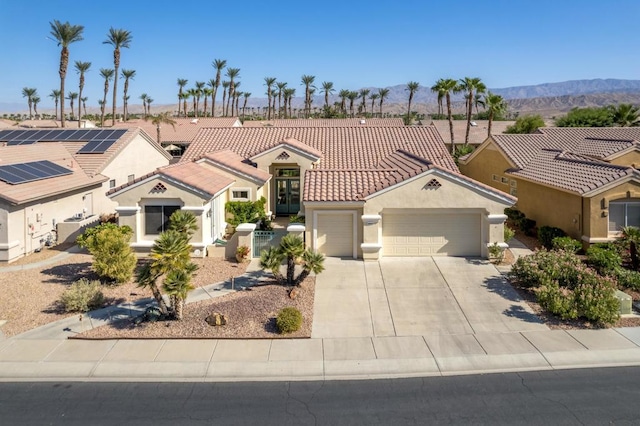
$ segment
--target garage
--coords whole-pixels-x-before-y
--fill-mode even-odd
[[[355,212],[316,212],[316,234],[315,238],[316,244],[315,249],[326,256],[339,257],[354,257],[354,224]]]
[[[481,256],[481,214],[435,214],[431,213],[411,214],[402,213],[400,214],[384,214],[382,219],[383,241],[383,256],[394,256],[417,257],[424,256]]]

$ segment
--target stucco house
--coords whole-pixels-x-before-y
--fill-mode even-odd
[[[110,191],[109,196],[119,203],[120,223],[132,226],[136,231],[135,247],[151,246],[155,238],[166,225],[170,213],[178,208],[195,212],[201,232],[192,240],[195,247],[203,253],[207,246],[223,235],[225,222],[224,204],[231,200],[257,200],[265,196],[267,209],[276,216],[305,215],[305,240],[307,245],[329,256],[375,259],[385,256],[487,256],[487,245],[503,241],[504,208],[515,204],[515,197],[461,175],[434,127],[318,127],[212,128],[202,129],[189,146],[180,163],[161,169]]]
[[[143,132],[137,129],[108,130],[98,129],[20,129],[0,131],[0,262],[10,262],[39,249],[57,233],[58,241],[72,240],[85,225],[97,221],[100,214],[114,212],[117,204],[105,196],[109,189],[168,164],[171,157],[156,143]]]
[[[536,221],[538,226],[546,225],[560,228],[572,237],[590,243],[610,241],[618,235],[621,227],[631,225],[640,227],[640,175],[636,169],[640,162],[640,128],[541,128],[536,134],[522,135],[494,135],[486,140],[476,151],[460,159],[460,169],[467,176],[518,197],[517,208],[530,218]]]

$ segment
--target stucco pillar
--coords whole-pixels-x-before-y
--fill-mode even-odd
[[[484,216],[483,225],[483,229],[488,231],[486,233],[486,238],[484,238],[484,242],[482,256],[487,257],[489,256],[488,247],[496,243],[502,248],[508,248],[508,244],[504,240],[504,224],[507,218],[507,216],[503,214],[491,214]]]
[[[236,226],[237,243],[237,247],[246,246],[250,248],[249,257],[253,257],[252,256],[254,250],[253,243],[253,233],[256,227],[256,224],[250,223],[244,223]]]
[[[289,234],[293,234],[298,236],[304,240],[305,238],[305,229],[306,231],[305,225],[298,223],[294,223],[289,225],[288,224],[287,231]]]
[[[139,214],[141,210],[141,206],[122,206],[114,208],[118,215],[118,226],[129,226],[133,231],[133,235],[131,243],[138,243],[141,239],[142,232],[139,226],[140,222],[139,218]]]
[[[367,214],[360,216],[363,224],[363,243],[361,244],[361,248],[363,255],[363,260],[368,260],[373,261],[377,260],[381,257],[382,247],[382,237],[381,216],[377,214]]]

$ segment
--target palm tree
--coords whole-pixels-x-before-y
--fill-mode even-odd
[[[196,81],[195,84],[194,92],[195,104],[195,115],[196,119],[198,117],[200,97],[201,97],[203,93],[202,91],[205,87],[205,82]]]
[[[391,89],[385,88],[381,88],[378,92],[380,99],[379,104],[380,112],[380,116],[382,119],[383,115],[383,108],[382,110],[384,100],[388,97],[390,90]]]
[[[309,118],[311,107],[311,89],[314,88],[313,84],[315,80],[315,76],[307,75],[302,75],[301,79],[302,83],[305,87],[305,118]]]
[[[175,131],[175,127],[176,121],[171,118],[170,112],[163,112],[157,115],[149,117],[150,116],[145,116],[145,121],[151,120],[151,123],[156,126],[157,136],[157,144],[161,144],[161,124],[167,124],[172,126]],[[147,96],[147,102],[149,102],[148,99],[149,99]]]
[[[149,96],[145,93],[142,93],[139,97],[140,100],[142,100],[143,110],[143,118],[145,118],[146,120],[147,114],[147,106],[146,101],[148,97]]]
[[[187,114],[187,102],[190,96],[191,95],[187,92],[183,92],[180,96],[181,100],[183,103],[183,112],[186,118]]]
[[[37,90],[36,88],[32,88],[24,87],[22,90],[22,96],[26,98],[27,98],[28,105],[29,111],[29,119],[33,118],[32,112],[33,102],[33,97],[38,95],[37,94]]]
[[[78,97],[82,100],[82,93],[84,88],[85,82],[85,74],[89,69],[92,63],[90,62],[75,61],[75,68],[79,76],[79,93]],[[81,121],[80,102],[78,105],[78,117],[79,115],[78,124],[78,128],[82,127],[81,126]],[[73,115],[73,107],[71,107],[72,113]]]
[[[155,100],[150,97],[147,97],[146,100],[146,106],[147,114],[151,114],[151,103]]]
[[[128,100],[129,98],[128,93],[129,85],[129,81],[135,77],[136,72],[135,70],[123,69],[121,72],[122,77],[126,80],[124,81],[123,96],[123,120],[126,122],[128,119]]]
[[[360,89],[359,94],[360,99],[361,97],[361,107],[360,107],[362,110],[364,115],[366,116],[366,99],[370,92],[370,89]]]
[[[242,95],[242,92],[237,90],[240,86],[242,82],[236,82],[234,91],[233,95],[233,99],[231,103],[231,115],[234,116],[239,116],[239,99]],[[234,107],[235,105],[235,109],[234,111]]]
[[[213,84],[212,107],[212,117],[215,117],[215,100],[217,95],[217,91],[220,84],[221,71],[226,67],[226,60],[216,59],[212,62],[212,66],[216,69],[216,76]]]
[[[234,97],[235,85],[234,79],[239,76],[240,68],[227,68],[226,76],[229,78],[229,82],[228,97],[226,109],[226,115],[228,115],[229,109],[229,104]],[[231,111],[231,115],[233,115],[233,108]]]
[[[198,117],[197,112],[197,89],[193,88],[191,90],[190,88],[187,92],[190,96],[192,99],[192,104],[194,115],[195,119],[196,118]]]
[[[503,97],[499,95],[493,93],[490,91],[484,95],[483,103],[488,112],[488,128],[487,137],[491,137],[491,133],[492,123],[494,118],[502,116],[507,109],[507,105]]]
[[[202,95],[204,99],[204,109],[203,116],[205,117],[207,116],[208,104],[208,97],[212,95],[213,91],[210,87],[204,87],[202,90]]]
[[[69,45],[72,43],[83,40],[82,34],[85,26],[79,25],[72,25],[68,22],[63,23],[57,20],[52,21],[54,22],[50,22],[51,30],[51,34],[61,47],[59,68],[60,84],[60,96],[64,96],[65,90],[65,81],[69,58]],[[60,102],[61,127],[65,127],[64,101]]]
[[[305,245],[302,238],[293,234],[288,234],[282,238],[279,248],[271,247],[267,250],[262,251],[260,259],[260,265],[262,269],[270,270],[273,274],[277,282],[291,286],[297,286],[312,272],[318,274],[324,270],[324,256],[309,249],[305,249]],[[302,259],[302,272],[295,278],[295,263],[296,259]],[[286,277],[283,277],[280,271],[282,263],[285,259],[287,264],[286,273]]]
[[[84,116],[88,115],[87,114],[86,109],[86,103],[88,99],[88,97],[83,97],[79,99],[79,102],[82,102],[82,104],[84,112]]]
[[[245,112],[247,105],[248,100],[251,95],[251,92],[244,92],[243,94],[244,100],[242,110],[242,117],[244,121],[245,116]]]
[[[188,82],[188,80],[187,79],[183,79],[177,78],[177,83],[179,87],[178,98],[178,118],[180,115],[181,102],[182,100],[183,88],[185,87]],[[186,110],[185,112],[185,117],[186,115]]]
[[[444,79],[439,79],[430,89],[433,93],[437,93],[438,113],[438,115],[442,115],[443,111],[443,99],[445,98],[446,94],[446,90],[443,86]]]
[[[371,94],[370,93],[371,105],[371,113],[373,117],[375,115],[375,111],[374,108],[376,100],[380,97],[379,93],[375,92]]]
[[[349,91],[347,98],[349,99],[349,106],[350,114],[353,119],[354,116],[354,101],[359,97],[359,93],[355,91]]]
[[[334,86],[333,82],[328,82],[326,81],[322,83],[322,88],[320,93],[324,93],[325,103],[325,107],[329,107],[329,97],[331,93],[335,92],[335,89],[332,87]]]
[[[449,123],[450,136],[451,144],[451,150],[452,154],[455,153],[455,146],[453,126],[453,121],[451,103],[451,93],[458,93],[462,90],[457,80],[453,79],[441,79],[437,81],[435,86],[441,87],[437,90],[443,90],[445,98],[447,107],[447,115]]]
[[[35,115],[37,118],[38,116],[37,106],[41,99],[36,93],[36,95],[32,97],[32,101]]]
[[[466,77],[460,80],[459,86],[461,91],[466,93],[467,120],[467,124],[465,137],[465,141],[464,146],[468,145],[469,136],[471,124],[472,111],[474,104],[474,94],[477,95],[484,92],[486,90],[486,86],[482,82],[480,78],[474,78]]]
[[[71,115],[71,119],[75,118],[74,117],[74,100],[78,98],[78,93],[74,92],[69,92],[67,96],[67,100],[68,98],[70,102]]]
[[[639,108],[634,106],[631,104],[620,104],[617,106],[611,106],[610,108],[613,114],[614,122],[617,125],[623,127],[636,127],[640,125]]]
[[[277,92],[278,100],[278,112],[277,116],[280,117],[281,115],[281,102],[284,90],[286,88],[287,84],[286,82],[276,82],[276,86],[278,90]]]
[[[267,120],[271,120],[271,104],[273,89],[274,84],[275,84],[277,79],[274,77],[265,77],[264,80],[267,87],[268,108],[267,115]]]
[[[111,27],[107,36],[107,40],[104,41],[103,44],[111,44],[114,48],[113,56],[114,62],[114,74],[112,114],[112,125],[115,125],[117,100],[117,90],[118,74],[120,63],[120,48],[129,48],[132,40],[132,35],[130,31],[122,29],[115,29]]]
[[[404,124],[411,124],[412,120],[411,109],[411,104],[414,96],[419,87],[419,83],[414,81],[407,82],[406,89],[404,89],[409,91],[408,108],[406,123]]]
[[[227,94],[227,91],[229,87],[229,82],[225,80],[226,81],[222,81],[221,84],[223,88],[222,108],[222,115],[226,117],[225,108]]]
[[[55,104],[55,118],[57,121],[58,115],[58,105],[60,98],[60,91],[54,88],[48,96],[54,100]]]
[[[104,88],[103,101],[101,105],[101,128],[104,124],[104,119],[106,103],[106,99],[109,89],[109,81],[113,78],[115,70],[110,69],[100,68],[100,74],[104,79]]]
[[[341,100],[340,104],[341,106],[342,111],[346,116],[346,99],[348,98],[350,91],[345,89],[341,89],[338,95]]]
[[[289,110],[289,117],[293,116],[292,115],[291,105],[291,101],[295,94],[296,89],[294,88],[285,88],[283,93],[284,99],[284,118],[287,118],[287,106]]]

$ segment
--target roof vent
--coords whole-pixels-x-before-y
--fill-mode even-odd
[[[192,124],[197,124],[199,120],[200,119],[196,118],[192,120],[189,122]]]
[[[470,125],[475,127],[476,125],[477,127],[477,123],[473,121],[469,123],[471,124]]]
[[[361,119],[360,122],[361,126],[362,125],[366,124],[366,120],[365,119]]]
[[[440,182],[436,179],[432,179],[422,188],[427,190],[432,189],[437,189],[441,187],[442,186]]]

